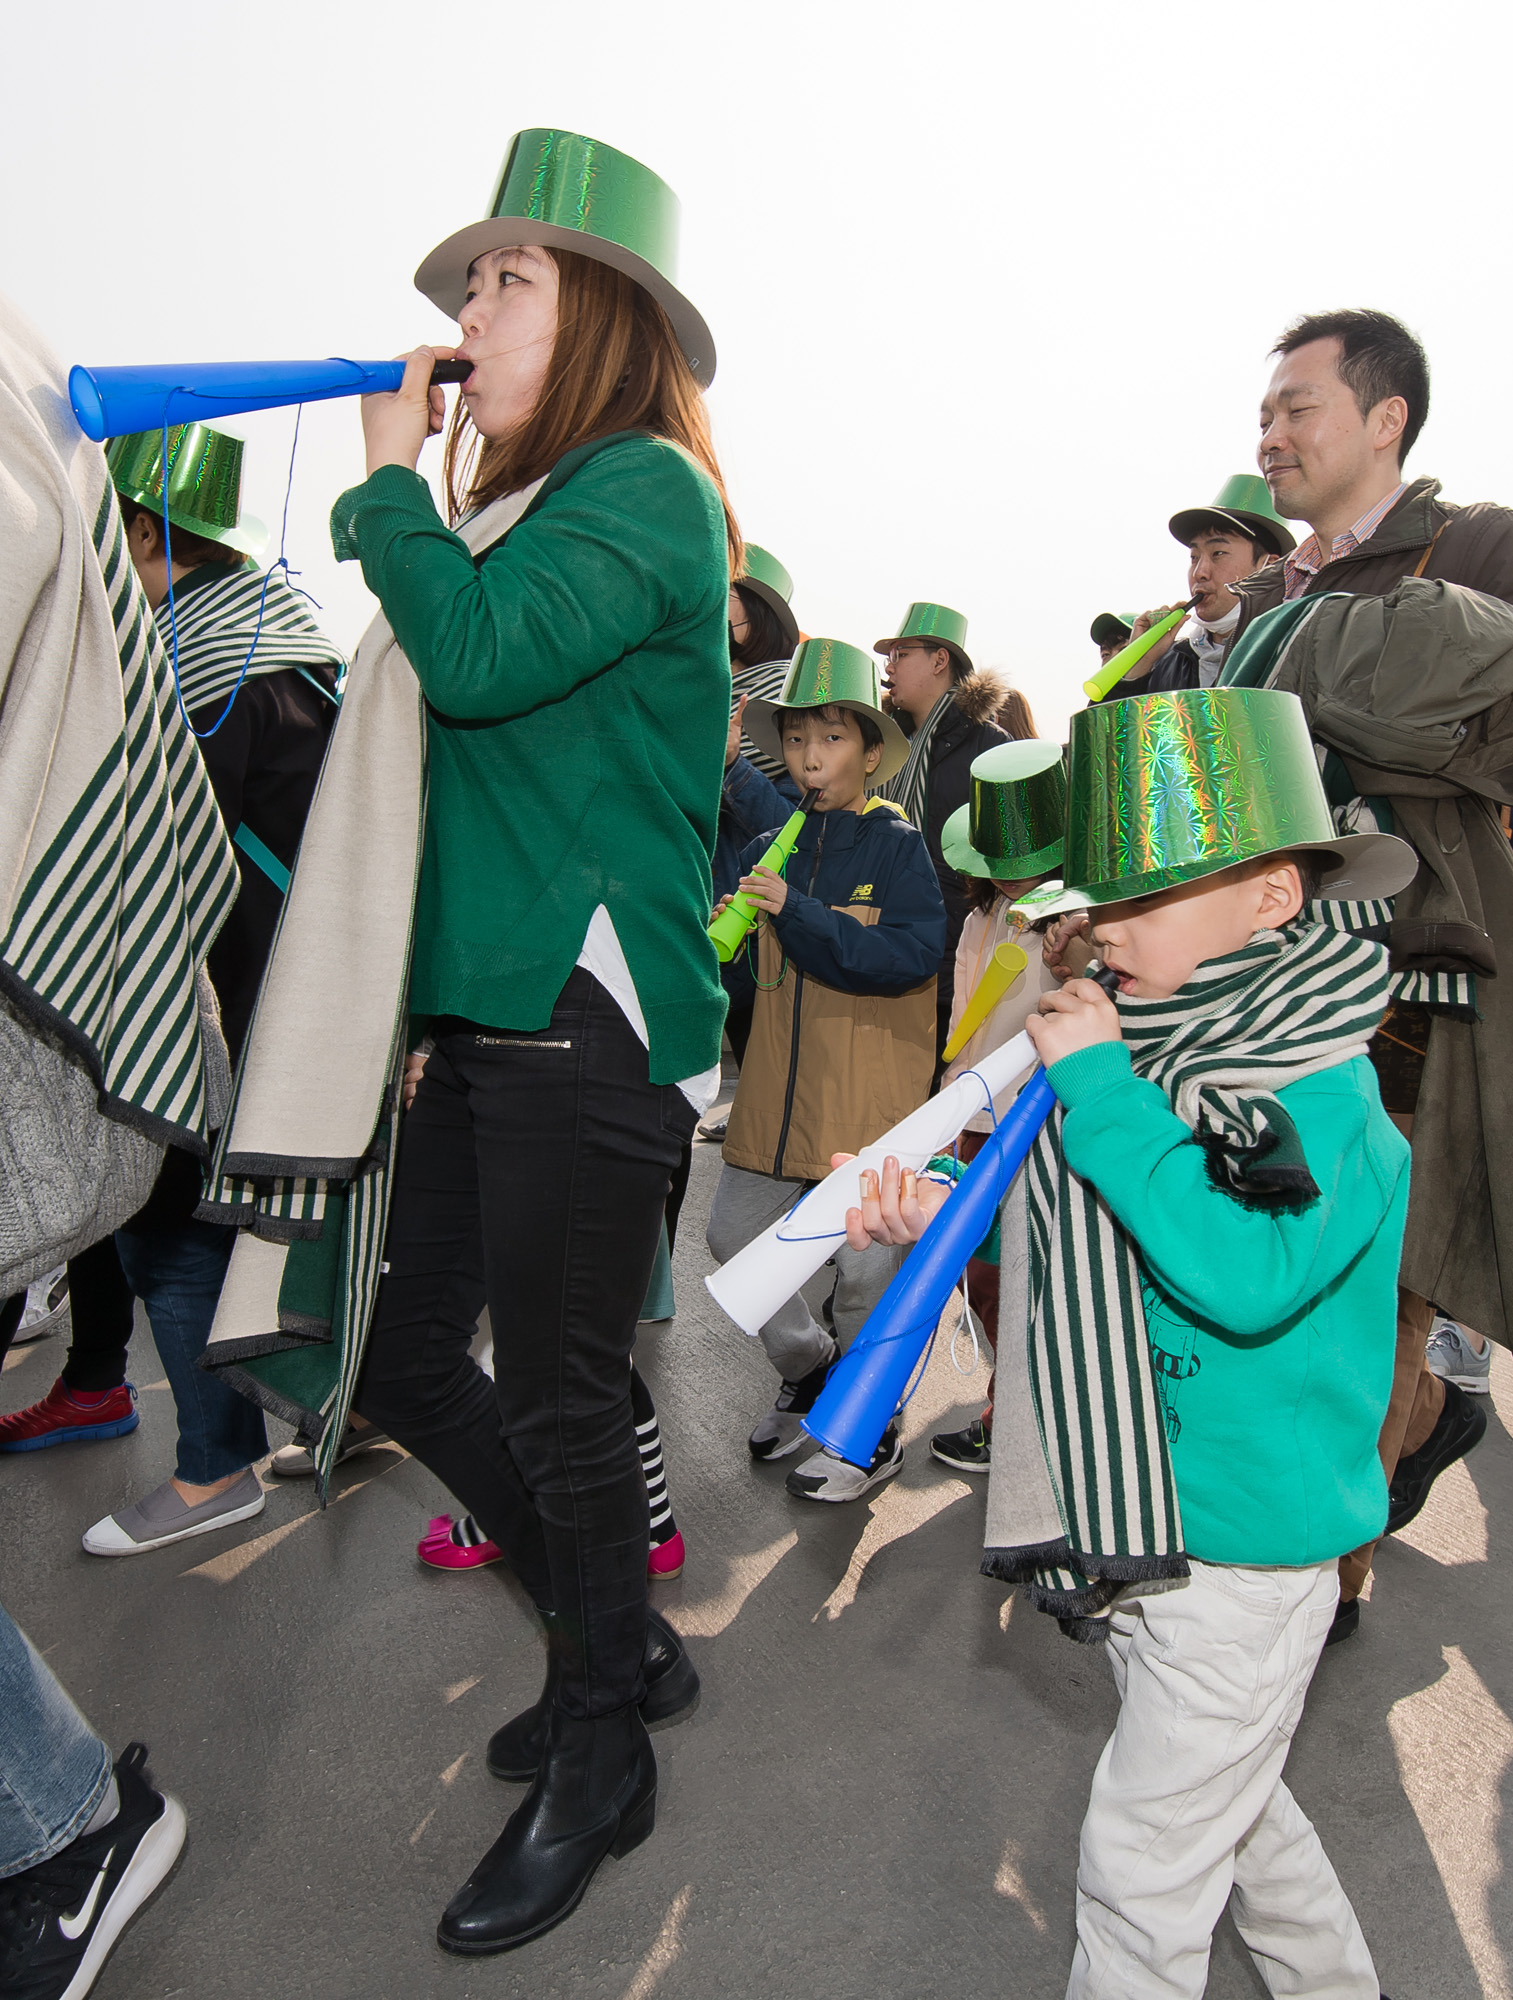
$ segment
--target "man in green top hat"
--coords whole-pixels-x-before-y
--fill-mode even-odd
[[[169,427],[166,460],[161,430],[115,438],[105,452],[131,559],[148,599],[223,819],[237,849],[241,889],[206,958],[233,1066],[241,1051],[336,710],[342,656],[322,635],[278,569],[260,575],[245,553],[267,539],[240,507],[243,442],[199,424]],[[250,1468],[267,1450],[262,1414],[226,1383],[199,1370],[234,1234],[194,1219],[202,1187],[199,1162],[186,1150],[170,1146],[150,1201],[124,1227],[69,1263],[72,1341],[60,1378],[46,1398],[0,1424],[0,1450],[34,1449],[64,1437],[115,1437],[136,1424],[125,1374],[135,1298],[143,1299],[175,1400],[179,1424],[175,1475],[134,1505],[119,1508],[87,1530],[83,1547],[95,1555],[134,1555],[249,1518],[264,1508],[263,1488]]]
[[[1003,677],[977,669],[966,650],[967,618],[942,604],[918,601],[910,605],[896,633],[876,642],[873,650],[887,659],[887,706],[903,723],[910,739],[907,763],[885,792],[924,834],[936,870],[948,916],[947,946],[938,991],[938,1046],[944,1048],[952,1003],[954,950],[968,909],[957,874],[944,857],[941,842],[945,821],[969,800],[971,763],[987,750],[1009,739],[994,719],[1008,691]]]
[[[1296,544],[1293,535],[1273,506],[1266,480],[1255,474],[1237,474],[1226,481],[1211,504],[1179,510],[1168,523],[1173,537],[1188,549],[1187,593],[1193,601],[1188,620],[1154,648],[1116,688],[1115,695],[1171,691],[1180,688],[1214,685],[1227,648],[1240,619],[1240,598],[1230,587],[1289,554]],[[1139,637],[1177,606],[1148,610],[1135,621],[1130,637]]]
[[[1407,1148],[1383,1109],[1366,1047],[1387,1003],[1386,948],[1305,919],[1320,880],[1340,895],[1393,894],[1415,867],[1412,851],[1387,835],[1337,835],[1300,701],[1282,692],[1218,687],[1097,705],[1072,716],[1065,873],[1119,994],[1080,978],[1045,994],[1027,1026],[1058,1102],[1002,1212],[1023,1278],[1022,1337],[997,1358],[998,1431],[1016,1433],[990,1474],[984,1571],[1020,1586],[1073,1637],[1106,1642],[1121,1702],[1113,1736],[1095,1770],[1080,1844],[1070,1997],[1198,1992],[1219,1915],[1233,1893],[1245,1940],[1273,1990],[1374,2000],[1380,1989],[1358,1919],[1281,1774],[1339,1592],[1337,1558],[1385,1519],[1388,1491],[1376,1438],[1392,1384],[1398,1257],[1407,1205]],[[909,1242],[948,1192],[865,1175],[847,1244]]]
[[[1096,615],[1090,628],[1089,637],[1098,650],[1100,666],[1106,665],[1112,657],[1130,643],[1134,622],[1134,614],[1116,614],[1106,611]]]

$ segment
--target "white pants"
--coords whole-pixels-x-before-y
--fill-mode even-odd
[[[1120,1717],[1097,1765],[1081,1837],[1077,1892],[1077,1941],[1067,2000],[1196,2000],[1205,1990],[1213,1930],[1227,1902],[1270,1994],[1317,2000],[1378,2000],[1379,1985],[1356,1916],[1314,1831],[1280,1777],[1339,1594],[1335,1562],[1301,1569],[1194,1565],[1186,1582],[1130,1588],[1111,1614],[1108,1652],[1121,1699]]]

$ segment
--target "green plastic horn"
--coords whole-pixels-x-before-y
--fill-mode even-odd
[[[1196,600],[1190,600],[1168,614],[1115,655],[1092,677],[1083,683],[1084,691],[1091,702],[1103,699],[1150,650],[1182,621]]]
[[[738,892],[707,929],[721,963],[729,963],[736,955],[759,916],[759,908],[745,892]],[[806,793],[799,806],[754,865],[780,872],[793,851],[808,814],[820,795],[819,788]]]

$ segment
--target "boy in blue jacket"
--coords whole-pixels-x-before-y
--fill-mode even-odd
[[[946,913],[925,841],[895,806],[867,794],[902,765],[909,749],[896,723],[882,711],[876,665],[869,655],[837,641],[813,638],[799,647],[778,702],[751,701],[745,721],[753,740],[779,748],[795,785],[819,795],[783,876],[754,865],[777,829],[763,834],[742,853],[742,885],[764,914],[747,956],[755,958],[755,1008],[707,1232],[708,1247],[723,1262],[768,1227],[829,1171],[830,1155],[872,1142],[928,1096],[935,1061],[935,975],[945,949]],[[774,1406],[751,1434],[748,1448],[760,1460],[783,1458],[805,1442],[801,1427],[844,1340],[855,1333],[897,1268],[900,1252],[839,1248],[831,1311],[835,1333],[820,1325],[799,1293],[759,1330],[764,1347],[782,1379]],[[903,1448],[891,1426],[869,1467],[856,1467],[821,1452],[788,1475],[787,1488],[798,1497],[835,1502],[859,1498],[900,1470]]]
[[[1041,899],[1038,913],[1085,904],[1094,948],[1118,978],[1118,1003],[1087,978],[1043,996],[1029,1027],[1059,1102],[1002,1209],[1003,1285],[985,1573],[1019,1585],[1074,1638],[1106,1641],[1122,1707],[1095,1773],[1079,1851],[1076,1946],[1067,2000],[1196,2000],[1205,1990],[1212,1931],[1227,1903],[1270,1992],[1323,2000],[1378,2000],[1378,1977],[1348,1897],[1281,1775],[1338,1596],[1337,1558],[1381,1529],[1388,1497],[1377,1441],[1394,1374],[1397,1266],[1408,1197],[1408,1149],[1384,1111],[1365,1046],[1385,1011],[1388,977],[1383,947],[1299,919],[1312,898],[1373,899],[1404,887],[1416,858],[1391,836],[1335,834],[1300,703],[1281,691],[1224,689],[1156,693],[1073,717],[1065,892]],[[849,1240],[899,1246],[917,1237],[941,1193],[888,1163],[847,1219]]]

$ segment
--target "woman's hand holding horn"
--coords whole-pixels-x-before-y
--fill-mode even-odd
[[[361,405],[366,448],[366,472],[369,477],[382,466],[394,464],[415,471],[420,453],[429,436],[440,433],[445,420],[445,397],[442,389],[430,386],[430,374],[436,361],[452,359],[456,351],[453,347],[420,347],[404,357],[406,369],[400,388],[392,393],[379,393],[363,397]]]

